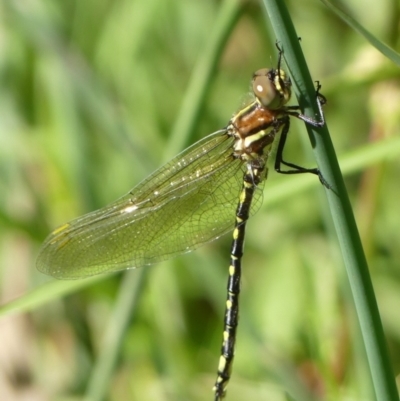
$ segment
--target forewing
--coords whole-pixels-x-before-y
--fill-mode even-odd
[[[126,195],[108,206],[79,218],[56,229],[46,240],[40,251],[37,263],[38,270],[59,278],[79,278],[104,272],[136,267],[157,262],[191,250],[222,235],[233,227],[238,196],[242,183],[242,167],[243,162],[233,157],[233,139],[224,131],[219,131],[193,145],[147,178]]]

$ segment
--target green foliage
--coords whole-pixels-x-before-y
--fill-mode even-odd
[[[253,70],[276,65],[275,37],[266,34],[265,16],[261,2],[175,0],[53,1],[39,0],[31,2],[4,1],[0,6],[0,252],[1,294],[3,303],[20,296],[19,300],[0,311],[18,313],[2,320],[0,358],[10,362],[1,366],[0,375],[17,380],[5,381],[10,400],[27,390],[55,400],[62,399],[159,400],[212,400],[211,386],[214,382],[221,339],[230,236],[170,262],[121,275],[100,277],[86,282],[59,282],[48,280],[35,270],[35,256],[44,237],[56,226],[116,199],[182,148],[225,125],[244,98]],[[322,189],[316,177],[284,177],[270,171],[265,188],[263,209],[249,221],[244,261],[241,319],[233,375],[226,400],[261,399],[330,400],[371,398],[370,380],[354,308],[336,243],[325,222],[326,206],[319,200]],[[313,78],[322,82],[322,93],[327,97],[326,116],[353,205],[368,261],[395,372],[400,371],[400,328],[396,311],[400,302],[399,157],[400,86],[398,69],[352,29],[319,2],[304,1],[287,4]],[[388,45],[395,48],[398,35],[397,2],[387,0],[366,6],[361,2],[351,2],[352,17]],[[308,141],[302,124],[293,121],[285,159],[310,167],[316,163],[299,152],[301,139]],[[21,372],[30,380],[21,382]]]

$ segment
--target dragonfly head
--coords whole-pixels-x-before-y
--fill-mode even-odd
[[[253,75],[252,87],[255,97],[261,105],[269,109],[274,110],[280,109],[282,107],[288,102],[291,96],[291,83],[290,79],[282,69],[259,69]]]

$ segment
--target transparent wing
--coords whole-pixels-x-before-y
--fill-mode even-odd
[[[68,279],[79,278],[105,272],[137,267],[155,263],[192,250],[205,243],[215,239],[233,228],[237,203],[242,184],[244,163],[233,156],[233,148],[234,140],[224,129],[203,139],[187,149],[149,176],[126,195],[102,209],[95,211],[62,226],[49,235],[40,251],[37,262],[38,270],[59,278]],[[252,213],[259,207],[262,191],[258,188],[254,198]]]

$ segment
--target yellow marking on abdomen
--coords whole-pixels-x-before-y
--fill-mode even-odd
[[[245,202],[244,201],[246,200],[246,191],[244,190],[242,190],[240,194],[239,200],[241,204]]]
[[[229,337],[229,332],[225,331],[223,333],[223,338],[224,342],[228,341]]]
[[[222,370],[223,372],[226,366],[226,362],[227,362],[225,357],[221,355],[219,361],[218,367],[218,371],[222,372]],[[219,377],[218,379],[221,379],[220,382],[221,380],[222,382],[222,378]]]

